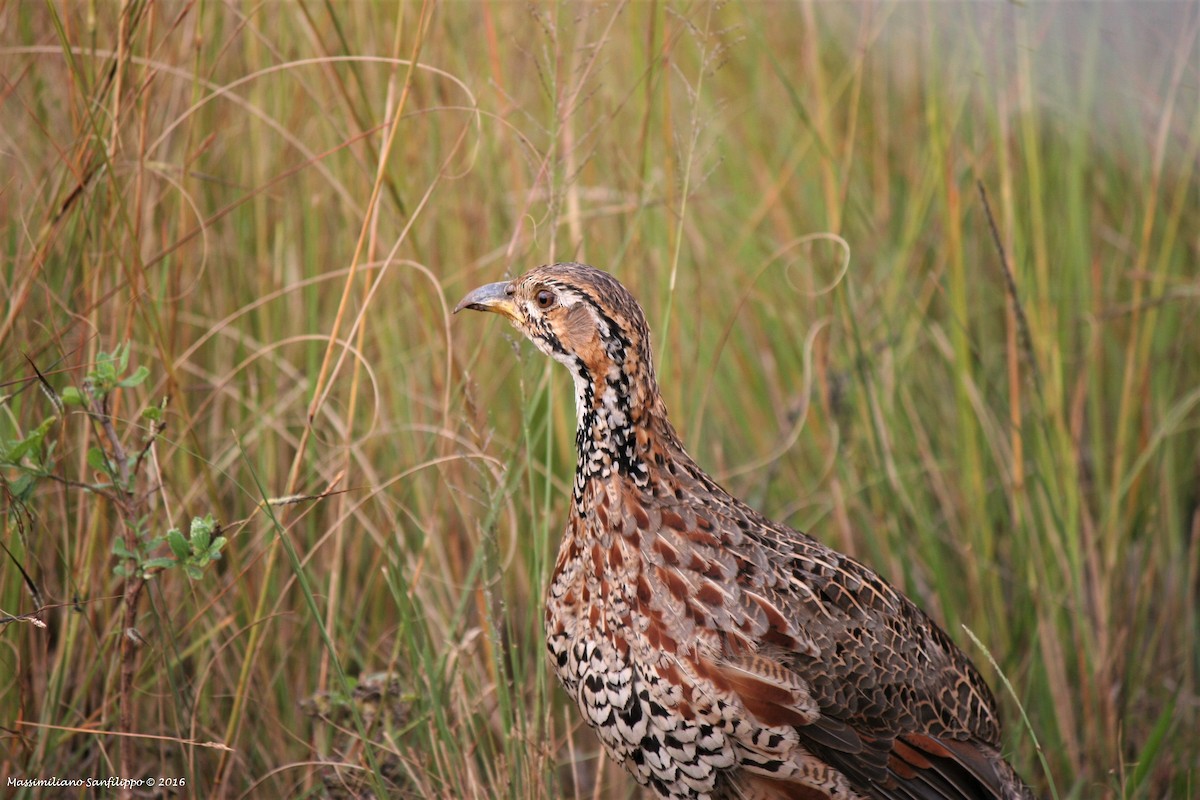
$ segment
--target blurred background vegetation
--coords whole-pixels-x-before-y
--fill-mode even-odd
[[[614,272],[642,301],[655,332],[663,392],[690,450],[738,496],[874,566],[931,612],[986,672],[1004,709],[1006,753],[1046,796],[1179,798],[1198,792],[1200,525],[1200,5],[696,3],[129,3],[0,4],[0,488],[0,779],[164,776],[175,781],[137,796],[634,797],[637,787],[609,762],[551,680],[543,656],[539,600],[566,513],[575,421],[569,379],[496,320],[447,316],[465,290],[553,260],[583,260]],[[91,796],[63,787],[15,796]]]

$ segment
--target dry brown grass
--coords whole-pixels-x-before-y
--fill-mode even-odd
[[[563,516],[575,422],[567,379],[496,323],[452,324],[446,311],[465,289],[549,260],[582,259],[613,270],[641,299],[654,326],[666,399],[698,459],[759,507],[867,560],[932,611],[981,664],[987,660],[961,626],[979,636],[1014,689],[1002,695],[1013,762],[1040,787],[1063,797],[1181,797],[1195,794],[1200,543],[1199,106],[1196,7],[1148,8],[1131,24],[1106,7],[1080,18],[1039,7],[638,4],[132,4],[0,6],[0,219],[4,219],[0,361],[3,516],[0,586],[0,778],[183,778],[183,797],[302,796],[318,792],[330,759],[377,789],[424,797],[629,797],[632,787],[566,705],[543,663],[539,603]],[[211,513],[229,542],[196,581],[169,567],[146,581],[114,574],[113,542],[141,544]],[[108,407],[56,406],[39,385],[68,396],[123,341],[149,379],[111,392]],[[388,718],[345,698],[379,671],[395,679]],[[975,185],[986,186],[1012,270],[1008,286]],[[100,456],[145,454],[121,485],[95,467]],[[165,428],[155,437],[143,410],[165,401]],[[1133,63],[1119,30],[1151,41]]]

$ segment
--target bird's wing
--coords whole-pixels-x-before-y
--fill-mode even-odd
[[[1022,784],[998,753],[1000,726],[994,698],[980,674],[940,627],[872,570],[806,536],[756,516],[737,527],[746,534],[738,549],[745,553],[761,550],[762,556],[743,558],[741,575],[740,604],[762,610],[769,629],[756,637],[763,646],[749,656],[735,637],[727,637],[726,657],[721,662],[722,676],[761,723],[794,725],[804,745],[875,798],[1017,798]]]

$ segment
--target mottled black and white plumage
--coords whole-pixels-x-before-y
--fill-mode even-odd
[[[479,287],[457,306],[503,314],[544,352],[569,368],[575,382],[578,456],[572,508],[548,593],[545,624],[549,654],[561,682],[607,749],[637,780],[665,798],[944,800],[962,798],[1027,800],[1034,795],[999,753],[1000,727],[994,699],[978,671],[934,622],[869,568],[805,535],[764,517],[718,486],[686,453],[668,418],[655,381],[646,319],[632,296],[611,275],[581,264],[558,264],[538,268],[510,282]]]

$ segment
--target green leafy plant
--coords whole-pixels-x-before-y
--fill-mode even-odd
[[[23,503],[31,497],[37,479],[45,477],[50,474],[53,464],[54,441],[47,441],[47,435],[58,420],[57,416],[46,419],[34,429],[17,439],[0,439],[0,467],[8,468],[13,476],[5,481],[7,490],[14,501]]]
[[[171,528],[166,535],[166,540],[175,558],[171,564],[182,567],[190,579],[199,580],[203,575],[203,569],[213,562],[221,559],[221,551],[227,542],[226,536],[218,535],[219,527],[211,515],[193,518],[187,539],[177,528]]]
[[[100,351],[79,387],[69,386],[59,394],[30,360],[41,389],[56,411],[30,431],[0,440],[0,464],[11,509],[21,508],[33,497],[40,482],[50,479],[103,498],[116,510],[121,523],[109,549],[117,561],[112,572],[122,580],[123,634],[120,638],[120,729],[127,732],[133,729],[135,695],[133,688],[138,646],[144,639],[136,629],[139,602],[147,581],[168,570],[181,568],[192,581],[202,579],[205,567],[219,559],[227,540],[211,515],[193,518],[187,537],[175,526],[161,534],[148,500],[153,492],[140,486],[148,456],[165,429],[166,400],[145,407],[121,432],[113,410],[118,393],[141,386],[151,373],[144,364],[130,369],[131,344],[124,342],[110,352]],[[63,477],[58,470],[55,439],[50,435],[58,423],[68,424],[68,409],[81,409],[96,436],[86,452],[87,479],[79,480]],[[131,759],[129,747],[121,747],[122,770],[129,774]],[[37,597],[41,613],[40,591],[31,582],[31,590]]]
[[[131,550],[123,538],[114,539],[111,551],[121,561],[114,568],[114,573],[122,577],[152,578],[162,571],[181,567],[191,580],[201,580],[204,568],[221,558],[221,551],[227,543],[226,537],[214,534],[219,531],[219,527],[210,514],[203,517],[193,517],[187,537],[176,527],[170,528],[165,535],[150,535],[139,524],[136,548]],[[162,555],[164,545],[168,546],[170,555]]]
[[[104,398],[117,388],[133,388],[141,385],[150,374],[147,367],[140,365],[128,376],[123,375],[128,370],[130,354],[130,346],[128,342],[118,346],[112,353],[100,352],[93,368],[86,378],[83,392],[74,387],[68,387],[62,393],[61,397],[64,405],[85,406],[88,398]]]

